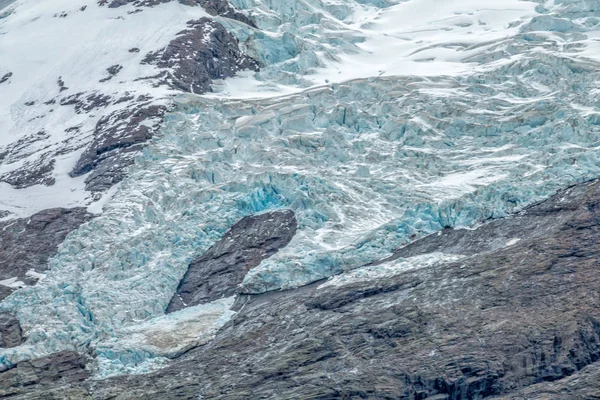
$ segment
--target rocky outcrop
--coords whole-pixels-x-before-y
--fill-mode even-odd
[[[9,313],[4,312],[0,312],[0,348],[8,348],[15,347],[21,344],[24,339],[22,335],[22,331],[19,322],[16,317]]]
[[[36,274],[44,271],[47,267],[48,259],[56,253],[57,247],[69,233],[90,219],[92,215],[86,212],[85,208],[64,209],[57,208],[45,210],[26,218],[0,222],[0,281],[14,280],[10,285],[0,285],[0,300],[10,294],[12,290],[18,287],[18,282],[25,284],[31,284],[37,281]]]
[[[600,363],[595,363],[564,379],[553,382],[546,382],[530,386],[509,395],[494,397],[497,400],[546,400],[550,399],[555,400],[588,399],[596,399],[600,398]]]
[[[210,302],[214,300],[236,294],[237,285],[241,283],[249,270],[259,265],[261,261],[271,256],[288,244],[296,232],[297,228],[297,223],[294,212],[290,210],[283,210],[245,217],[237,223],[216,243],[198,259],[191,263],[168,307],[166,312],[172,312],[186,307]]]
[[[55,160],[46,154],[34,162],[25,162],[22,167],[0,176],[0,182],[4,182],[8,183],[17,189],[21,189],[37,185],[51,186],[55,183],[55,179],[52,174],[54,170]]]
[[[61,100],[61,105],[73,105],[77,113],[120,103],[125,103],[123,106],[99,119],[94,129],[92,142],[83,153],[70,174],[71,178],[90,173],[86,180],[86,191],[101,192],[107,190],[125,177],[127,168],[132,164],[146,142],[158,132],[162,119],[168,108],[165,102],[158,102],[151,98],[142,96],[132,98],[125,96],[121,99],[115,99],[96,93],[91,94],[79,93]],[[183,31],[163,49],[150,53],[144,58],[143,63],[155,65],[163,71],[157,75],[141,79],[151,80],[155,86],[166,85],[178,91],[191,92],[199,94],[210,91],[214,79],[222,79],[233,76],[236,72],[246,69],[258,70],[258,63],[240,51],[237,39],[218,23],[207,18],[188,22],[189,29]],[[122,70],[122,65],[113,65],[107,69],[108,76],[100,81],[105,83]],[[117,7],[127,2],[112,2],[109,7]]]
[[[8,81],[12,76],[14,74],[11,72],[9,72],[5,74],[0,78],[0,84],[1,84]]]
[[[174,89],[186,92],[201,93],[211,91],[211,85],[214,79],[222,79],[234,76],[236,72],[247,69],[258,70],[258,62],[240,51],[238,40],[220,24],[207,18],[202,18],[196,21],[188,22],[189,29],[183,31],[162,50],[148,54],[142,62],[155,65],[165,70],[161,77],[160,81]]]
[[[86,189],[93,192],[98,192],[106,190],[123,179],[125,175],[126,168],[133,164],[135,157],[142,148],[144,143],[150,139],[158,130],[163,116],[166,111],[166,106],[154,105],[149,101],[135,104],[130,108],[120,109],[101,118],[95,127],[93,140],[89,147],[84,151],[70,175],[74,177],[79,176],[92,172],[86,179]]]
[[[65,351],[43,358],[20,362],[13,368],[2,373],[0,381],[0,398],[53,399],[82,399],[89,398],[85,389],[71,386],[88,378],[91,374],[85,369],[86,358],[73,351]]]

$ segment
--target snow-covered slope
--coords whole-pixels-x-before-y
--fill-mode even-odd
[[[80,1],[34,1],[18,0],[2,10],[3,16],[0,20],[0,114],[0,210],[11,213],[4,218],[22,217],[50,207],[86,206],[100,199],[100,194],[121,178],[122,172],[140,149],[136,145],[151,137],[173,95],[180,91],[170,85],[160,85],[165,67],[153,62],[150,56],[163,49],[194,21],[210,16],[202,7],[184,5],[174,1],[152,7],[115,6],[94,0]],[[176,69],[180,60],[175,59],[167,68]],[[125,136],[127,140],[116,140],[114,136]],[[94,168],[94,173],[83,176]],[[195,54],[181,54],[189,57]]]
[[[170,333],[189,322],[189,313],[220,324],[231,314],[220,303],[161,317],[191,260],[209,247],[241,217],[273,209],[293,208],[300,227],[290,245],[249,272],[240,290],[251,293],[295,287],[361,267],[381,259],[408,242],[450,226],[471,227],[487,219],[501,217],[548,197],[562,187],[600,176],[597,39],[600,32],[599,1],[468,1],[236,0],[231,3],[251,17],[257,28],[226,18],[220,22],[239,39],[241,49],[262,64],[260,72],[247,72],[214,84],[210,95],[179,95],[156,136],[104,208],[104,213],[70,235],[50,263],[51,269],[36,286],[24,288],[7,298],[0,307],[17,314],[29,338],[25,345],[0,352],[4,364],[65,349],[90,349],[99,358],[100,375],[140,371],[163,365],[165,353],[127,339],[163,322]],[[75,83],[90,92],[112,64],[124,65],[121,73],[109,81],[115,92],[125,89],[160,99],[171,92],[133,81],[151,68],[129,60],[128,46],[144,47],[142,54],[164,47],[169,36],[204,11],[169,2],[136,14],[123,14],[93,5],[76,15],[99,15],[97,36],[81,43],[81,63],[71,71]],[[30,196],[33,190],[53,192],[68,204],[87,204],[83,181],[66,177],[82,150],[80,146],[55,164],[56,185],[1,191],[0,199],[12,213],[25,197],[33,202],[27,211],[49,206]],[[16,135],[29,90],[44,101],[60,94],[55,72],[42,83],[17,82],[17,72],[9,78],[10,94],[2,109],[16,112],[3,123]],[[123,37],[122,57],[92,70],[94,45],[108,34],[111,42]],[[15,9],[0,30],[15,25],[0,40],[0,46],[13,46],[6,39],[36,16],[20,17]],[[137,21],[127,34],[112,27],[112,14]],[[62,131],[78,117],[69,109],[56,123]],[[48,140],[58,144],[66,137],[57,130]],[[162,33],[149,35],[143,17]],[[75,191],[64,197],[63,182]]]

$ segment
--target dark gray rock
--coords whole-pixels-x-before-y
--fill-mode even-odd
[[[248,25],[256,28],[256,26],[252,20],[247,16],[240,12],[236,10],[231,6],[227,0],[195,0],[200,5],[211,15],[215,16],[219,16],[232,19],[237,20],[244,23]],[[178,0],[184,4],[185,1],[192,2],[194,0]]]
[[[13,315],[9,313],[5,312],[0,312],[0,348],[10,348],[18,346],[23,343],[24,339],[22,335],[22,332],[20,324],[17,318]]]
[[[126,168],[134,162],[134,158],[142,148],[142,144],[149,140],[158,130],[163,116],[166,111],[166,106],[153,105],[149,102],[136,103],[130,108],[120,109],[103,117],[98,121],[94,133],[94,140],[81,156],[70,175],[73,177],[80,176],[93,171],[86,179],[86,189],[90,191],[101,191],[106,190],[124,178]]]
[[[112,97],[108,95],[97,92],[87,93],[89,92],[81,92],[65,97],[60,100],[60,105],[65,106],[74,106],[76,114],[79,114],[102,109],[106,107],[111,103]]]
[[[546,382],[530,386],[511,394],[504,396],[493,397],[493,399],[500,400],[559,400],[587,399],[591,400],[600,398],[600,363],[595,363],[566,378],[553,382]]]
[[[59,87],[59,91],[61,92],[65,91],[69,89],[70,88],[66,87],[65,83],[61,76],[57,79],[57,83]]]
[[[37,149],[36,148],[42,142],[50,137],[48,133],[44,131],[40,131],[35,134],[25,136],[18,140],[8,145],[3,149],[0,149],[0,163],[5,164],[9,164],[17,162],[24,158],[26,158],[36,153]]]
[[[288,244],[295,234],[297,229],[297,223],[294,212],[290,210],[283,210],[258,215],[245,217],[235,224],[223,237],[198,259],[191,263],[168,307],[166,312],[172,312],[186,307],[200,304],[236,294],[237,285],[241,283],[249,270],[259,265],[261,261],[271,256]]]
[[[13,74],[12,72],[9,72],[5,74],[0,78],[0,84],[1,84],[7,81],[11,78]]]
[[[86,212],[85,208],[64,209],[58,208],[42,211],[27,218],[17,219],[0,222],[0,281],[15,277],[20,281],[31,284],[36,281],[25,274],[31,269],[40,273],[46,270],[48,259],[56,254],[58,246],[70,232],[77,228],[83,223],[91,219],[92,215]],[[0,300],[11,293],[12,289],[0,285]]]
[[[88,398],[86,391],[80,387],[73,389],[72,384],[84,381],[91,375],[86,367],[87,358],[75,352],[65,351],[47,357],[20,362],[13,368],[0,374],[0,398],[8,397],[12,398],[41,399],[76,399]],[[82,394],[82,397],[75,397],[74,394]]]
[[[155,65],[164,70],[160,82],[175,89],[198,94],[211,91],[211,85],[214,79],[222,79],[234,76],[239,70],[259,70],[258,62],[240,51],[237,39],[218,23],[207,18],[203,18],[188,22],[189,29],[182,31],[165,48],[147,55],[142,62]]]
[[[101,83],[105,82],[111,79],[121,71],[123,67],[120,65],[114,65],[106,69],[108,75],[107,77],[100,80]]]
[[[54,170],[55,160],[47,154],[42,156],[37,160],[33,162],[25,162],[23,166],[0,176],[0,182],[5,182],[17,189],[21,189],[37,185],[53,186],[55,182],[55,179],[52,174]]]

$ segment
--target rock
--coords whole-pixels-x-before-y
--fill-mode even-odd
[[[143,62],[157,66],[164,71],[157,76],[147,78],[176,89],[187,92],[202,93],[210,91],[213,80],[234,76],[237,71],[245,69],[258,69],[258,62],[243,54],[239,49],[237,39],[217,23],[207,18],[187,23],[190,28],[181,32],[165,48],[147,55]],[[124,178],[127,169],[134,161],[146,142],[156,134],[167,110],[166,106],[145,98],[141,97],[129,102],[128,106],[120,108],[100,118],[95,127],[92,142],[82,154],[69,176],[76,177],[92,172],[86,179],[86,190],[94,192],[105,191]],[[79,93],[62,99],[60,105],[74,105],[77,113],[107,106],[112,98],[96,93],[89,94]],[[118,64],[107,69],[109,79],[118,73],[122,67]],[[121,3],[117,4],[113,2],[109,7],[118,7]]]
[[[1,84],[7,81],[11,78],[13,74],[12,72],[9,72],[5,74],[0,78],[0,84]]]
[[[240,21],[252,27],[256,27],[253,21],[248,17],[240,12],[236,10],[231,6],[227,0],[196,0],[210,15],[224,17]],[[180,0],[180,2],[184,3],[184,1],[190,2],[194,0]]]
[[[111,79],[120,72],[123,68],[122,66],[117,64],[118,65],[114,65],[108,68],[107,69],[108,76],[107,77],[100,80],[99,82],[102,83],[107,81]]]
[[[548,400],[595,399],[600,398],[600,363],[595,363],[566,378],[553,382],[546,382],[530,386],[511,394],[504,396],[492,397],[498,400]]]
[[[9,348],[19,346],[23,341],[22,331],[18,319],[10,313],[0,312],[0,348]]]
[[[189,29],[183,31],[164,48],[156,52],[150,53],[144,58],[143,63],[152,64],[165,70],[161,82],[177,90],[200,94],[211,90],[211,85],[214,79],[222,79],[234,76],[237,71],[249,69],[257,71],[259,67],[258,62],[240,51],[238,40],[220,24],[207,18],[203,18],[188,22]]]
[[[148,102],[136,103],[135,101],[131,107],[117,110],[101,118],[96,125],[94,132],[94,139],[88,148],[84,151],[70,175],[73,177],[80,176],[93,171],[86,179],[86,189],[90,191],[101,191],[106,190],[123,179],[126,168],[134,163],[134,158],[142,148],[142,144],[149,140],[158,131],[160,122],[166,110],[166,106],[154,105]]]
[[[13,368],[0,373],[0,398],[23,395],[23,398],[32,399],[36,398],[43,399],[50,399],[87,398],[73,396],[77,394],[88,394],[83,388],[73,388],[69,385],[84,381],[90,376],[90,372],[86,370],[86,357],[72,351],[63,351],[47,357],[20,362]]]
[[[27,283],[34,283],[37,279],[32,276],[28,276],[28,271],[40,273],[46,270],[48,259],[57,253],[57,247],[69,233],[93,217],[84,208],[65,209],[57,208],[42,211],[27,218],[9,220],[0,222],[0,281],[12,278]],[[0,285],[0,300],[12,292],[12,288]]]
[[[42,156],[34,162],[26,161],[23,166],[0,176],[0,182],[5,182],[11,185],[16,189],[22,189],[37,185],[41,185],[50,186],[54,185],[55,181],[53,174],[55,164],[55,160],[48,154]]]
[[[297,223],[294,212],[290,210],[283,210],[245,217],[238,222],[216,243],[198,259],[191,263],[168,307],[166,312],[172,312],[186,307],[209,302],[220,298],[234,295],[238,284],[240,284],[249,270],[259,265],[261,261],[271,256],[287,245],[295,234],[297,229]]]

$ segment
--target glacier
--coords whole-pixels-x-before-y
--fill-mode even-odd
[[[247,215],[283,208],[295,210],[300,230],[288,246],[249,272],[240,289],[245,294],[293,288],[338,275],[385,272],[386,266],[361,268],[384,258],[403,245],[447,227],[473,227],[489,219],[505,217],[549,197],[559,189],[600,176],[600,97],[597,40],[600,30],[600,1],[501,2],[450,1],[424,17],[422,10],[432,8],[433,1],[282,1],[236,0],[232,2],[239,10],[250,10],[258,30],[229,21],[225,23],[249,52],[265,65],[260,72],[220,82],[212,95],[179,95],[174,109],[165,117],[160,133],[137,159],[128,176],[105,203],[102,214],[69,235],[51,262],[48,273],[36,286],[22,288],[0,304],[0,309],[16,313],[29,340],[20,347],[0,350],[0,367],[65,349],[94,352],[98,360],[98,378],[121,373],[143,373],[158,367],[181,348],[164,350],[130,338],[153,329],[175,330],[191,318],[206,318],[208,337],[233,314],[225,300],[164,317],[164,312],[190,262],[209,247],[238,220]],[[437,260],[399,260],[400,267]],[[409,27],[397,23],[400,14],[407,22],[415,18]],[[388,37],[387,47],[376,43]],[[389,46],[398,53],[391,57]]]

